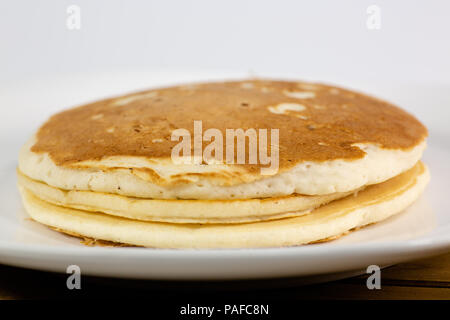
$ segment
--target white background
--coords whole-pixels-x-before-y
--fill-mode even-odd
[[[405,1],[393,0],[387,1],[345,0],[341,1],[255,0],[172,0],[150,1],[72,0],[10,1],[2,0],[0,6],[0,67],[2,80],[15,79],[25,76],[58,72],[66,73],[118,69],[152,69],[156,68],[185,69],[237,69],[262,74],[266,72],[287,73],[303,78],[335,81],[378,78],[393,81],[408,81],[450,84],[450,1]],[[82,24],[80,31],[69,31],[66,27],[66,9],[71,4],[77,4],[81,9]],[[367,6],[375,4],[381,8],[382,18],[381,30],[371,31],[366,28]]]

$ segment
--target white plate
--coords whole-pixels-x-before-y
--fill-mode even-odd
[[[172,78],[177,80],[216,78],[209,75],[163,75],[154,74],[88,75],[68,78],[60,77],[41,78],[27,83],[3,85],[0,91],[0,102],[3,114],[0,118],[0,138],[2,154],[0,161],[0,263],[48,271],[65,272],[68,265],[78,265],[84,275],[147,279],[186,279],[195,280],[246,279],[280,277],[304,277],[306,282],[324,281],[364,272],[368,265],[384,266],[450,251],[450,202],[449,191],[450,171],[448,167],[450,156],[450,130],[442,126],[434,127],[430,119],[440,119],[443,105],[427,109],[427,124],[431,129],[431,136],[424,160],[429,165],[432,177],[431,182],[423,196],[410,208],[388,220],[352,233],[336,241],[299,247],[259,249],[205,250],[165,250],[157,249],[88,247],[81,245],[77,239],[60,234],[27,219],[16,190],[15,177],[16,158],[19,147],[38,125],[50,114],[62,108],[107,95],[159,84],[168,84]],[[402,96],[385,98],[392,100],[403,100]],[[413,111],[419,113],[424,112],[420,108]],[[440,101],[446,101],[447,96],[442,96]]]

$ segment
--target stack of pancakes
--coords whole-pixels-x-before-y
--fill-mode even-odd
[[[218,248],[291,246],[333,239],[360,227],[383,220],[405,209],[421,194],[429,180],[428,170],[420,160],[426,144],[427,130],[417,119],[399,108],[388,103],[359,93],[326,85],[298,82],[258,80],[195,84],[146,91],[100,101],[65,111],[51,117],[23,147],[19,156],[18,183],[25,207],[33,219],[61,232],[85,238],[139,246],[165,248]],[[210,128],[219,129],[225,137],[225,129],[279,129],[279,163],[277,172],[270,175],[262,174],[263,164],[211,163],[174,163],[171,151],[178,142],[171,139],[171,132],[182,127],[194,134],[193,123],[202,120],[203,132]]]

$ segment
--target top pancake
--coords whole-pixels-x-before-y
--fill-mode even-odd
[[[280,128],[280,169],[288,168],[302,161],[322,161],[342,158],[355,159],[363,157],[364,153],[352,143],[374,143],[386,148],[407,149],[417,145],[426,135],[426,128],[410,114],[386,102],[350,91],[322,85],[291,82],[255,80],[242,82],[209,83],[152,90],[122,97],[104,100],[62,112],[54,116],[39,130],[38,139],[32,150],[36,152],[48,152],[57,165],[71,165],[86,160],[98,160],[110,156],[136,156],[148,158],[170,158],[172,147],[178,142],[170,141],[171,131],[178,128],[187,128],[193,136],[193,120],[203,120],[203,131],[209,128],[216,128],[224,132],[226,128]],[[268,108],[283,103],[299,103],[307,108],[303,111],[284,114],[273,114]],[[297,92],[315,95],[310,98],[294,98]],[[247,165],[249,171],[260,165]],[[307,119],[297,118],[298,114],[303,115]],[[157,138],[164,141],[153,143]]]
[[[203,179],[214,181],[212,185],[229,186],[249,183],[266,178],[260,174],[261,164],[245,164],[180,167],[172,163],[170,158],[172,149],[178,142],[170,139],[172,130],[183,128],[189,130],[193,136],[193,120],[202,120],[204,133],[208,128],[217,128],[225,135],[225,129],[279,129],[279,166],[278,175],[293,169],[300,164],[311,163],[319,164],[337,160],[352,162],[365,158],[367,153],[366,146],[386,151],[402,152],[406,154],[423,143],[427,135],[427,130],[416,118],[392,104],[352,91],[327,85],[298,82],[258,80],[228,82],[203,83],[150,90],[96,102],[68,110],[55,115],[44,124],[30,143],[30,154],[47,155],[55,167],[62,169],[82,169],[110,171],[132,168],[129,174],[155,185],[169,188]],[[295,110],[276,108],[281,104],[301,105]],[[415,159],[398,170],[395,175],[411,167],[419,159]],[[309,192],[318,194],[344,190],[334,190]],[[31,171],[23,166],[22,171],[27,175]]]

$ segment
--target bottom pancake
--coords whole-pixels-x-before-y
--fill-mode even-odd
[[[414,202],[422,192],[429,180],[429,174],[425,165],[419,162],[415,167],[402,174],[382,183],[370,186],[355,195],[334,201],[317,209],[305,216],[268,221],[238,224],[177,224],[139,221],[98,213],[66,208],[54,205],[39,199],[24,187],[20,188],[26,210],[34,220],[54,228],[84,237],[139,246],[163,248],[228,248],[289,246],[305,244],[335,237],[354,229],[383,220],[401,211]]]

